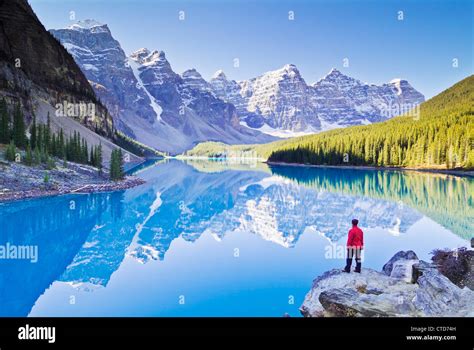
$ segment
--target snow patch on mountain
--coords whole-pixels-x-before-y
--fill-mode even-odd
[[[84,20],[78,21],[68,27],[68,29],[79,31],[88,31],[94,33],[108,33],[109,31],[107,25],[91,19],[88,19]]]
[[[150,94],[146,88],[144,88],[144,84],[142,80],[141,79],[139,69],[139,64],[132,59],[133,58],[128,58],[127,62],[130,67],[132,70],[133,74],[136,79],[138,83],[137,87],[141,89],[146,93],[150,100],[150,105],[155,113],[156,115],[156,119],[157,121],[161,121],[161,115],[163,110],[162,109],[156,101],[154,97]]]
[[[296,131],[273,128],[269,125],[265,124],[259,128],[253,128],[248,125],[246,121],[241,121],[240,123],[241,125],[254,130],[273,136],[280,138],[287,138],[298,137],[313,134],[319,132],[319,130],[309,127],[303,131]],[[329,128],[324,130],[329,130]]]

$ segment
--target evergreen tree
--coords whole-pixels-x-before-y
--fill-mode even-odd
[[[98,168],[100,176],[102,174],[103,164],[102,166],[103,161],[102,148],[102,146],[100,142],[96,150],[96,162],[95,166]]]
[[[40,124],[38,126],[37,124],[37,129],[36,136],[37,140],[36,141],[35,149],[42,149],[43,147],[43,126],[44,125]]]
[[[23,114],[21,111],[20,104],[17,104],[15,108],[14,116],[13,121],[13,140],[16,146],[22,148],[26,146],[27,136],[26,138],[25,130],[25,126]]]
[[[8,161],[12,162],[16,160],[17,149],[13,141],[11,141],[9,145],[6,147],[5,154],[5,159]]]
[[[87,164],[89,159],[89,155],[87,142],[84,137],[82,140],[81,153],[80,162],[84,164]]]
[[[118,162],[118,173],[119,179],[123,179],[125,175],[124,168],[123,159],[123,155],[122,150],[120,147],[118,150],[118,156],[117,154]]]
[[[28,143],[24,160],[25,164],[29,166],[33,165],[33,155],[32,150],[30,145]]]
[[[124,175],[123,166],[123,162],[122,153],[121,149],[114,149],[112,152],[111,156],[110,171],[110,179],[114,181],[117,181],[123,179]]]
[[[32,124],[30,128],[30,145],[31,149],[35,149],[37,145],[37,132],[36,117],[37,116],[33,115],[33,119]]]
[[[48,151],[48,153],[52,153],[51,150],[51,133],[52,135],[50,121],[50,115],[48,111],[47,118],[47,123],[44,127],[43,125],[43,145],[46,151]]]
[[[35,165],[39,165],[41,162],[41,157],[40,148],[38,147],[36,147],[33,153],[33,162]]]

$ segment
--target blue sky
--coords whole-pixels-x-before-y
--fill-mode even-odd
[[[164,50],[174,70],[179,73],[189,68],[195,68],[208,80],[217,69],[223,69],[228,78],[239,80],[251,78],[289,63],[296,64],[308,84],[322,78],[334,66],[344,73],[369,83],[381,84],[395,78],[404,78],[429,98],[473,73],[473,2],[469,0],[456,1],[424,0],[397,1],[385,0],[358,1],[326,0],[287,1],[213,0],[160,0],[107,0],[28,0],[47,29],[64,28],[71,24],[70,11],[75,11],[76,20],[91,18],[107,24],[127,54],[141,47]],[[185,11],[185,21],[179,21],[179,11]],[[288,19],[288,11],[294,11],[294,21]],[[343,58],[349,58],[349,67],[343,67]],[[398,20],[398,11],[403,11],[404,20]],[[234,67],[234,58],[239,58],[240,67]],[[453,68],[453,59],[458,59],[458,68]]]

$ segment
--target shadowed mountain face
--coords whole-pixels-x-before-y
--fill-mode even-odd
[[[64,102],[73,103],[93,103],[95,107],[95,116],[77,116],[80,122],[103,135],[111,136],[113,127],[111,118],[106,109],[97,102],[94,92],[84,75],[71,56],[51,34],[47,32],[34,13],[26,0],[0,1],[0,95],[4,96],[10,104],[21,102],[26,115],[30,117],[33,112],[37,112],[45,102],[51,106]]]
[[[0,45],[0,57],[13,71],[13,75],[22,74],[12,69],[16,68],[23,73],[35,84],[74,95],[88,94],[93,97],[93,90],[73,59],[44,28],[26,1],[22,0],[0,1],[0,19],[2,27]]]

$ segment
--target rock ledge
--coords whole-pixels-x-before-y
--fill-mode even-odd
[[[474,317],[474,292],[466,287],[460,288],[439,272],[435,265],[418,259],[413,251],[401,252],[396,253],[384,266],[382,273],[368,268],[363,269],[361,274],[355,273],[346,274],[339,269],[330,270],[314,280],[312,288],[307,294],[300,310],[304,317],[355,317],[359,316],[368,317],[470,317]]]

